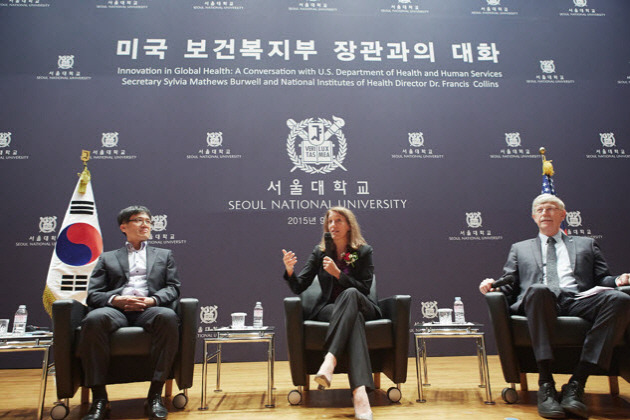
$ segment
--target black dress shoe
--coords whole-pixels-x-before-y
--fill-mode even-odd
[[[588,410],[582,399],[584,391],[584,385],[583,385],[576,381],[570,381],[562,387],[562,392],[561,407],[567,412],[582,418],[588,418]]]
[[[148,396],[146,404],[146,409],[150,420],[163,420],[167,419],[168,411],[164,405],[162,401],[161,394],[152,394]]]
[[[93,401],[89,411],[87,415],[83,417],[83,420],[103,420],[109,417],[110,408],[108,400],[104,399],[98,399]]]
[[[537,393],[538,407],[538,412],[541,417],[553,419],[562,418],[566,417],[564,410],[558,401],[558,396],[553,382],[541,384]]]

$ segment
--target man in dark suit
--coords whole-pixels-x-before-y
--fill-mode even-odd
[[[176,265],[171,251],[146,245],[151,233],[151,212],[144,206],[132,206],[121,210],[118,216],[118,223],[127,240],[126,245],[118,250],[103,253],[99,259],[90,278],[87,301],[90,311],[82,322],[82,330],[78,348],[84,375],[84,385],[92,389],[93,403],[84,420],[102,420],[109,414],[109,404],[105,386],[109,362],[109,335],[119,328],[127,326],[140,326],[152,334],[152,360],[155,367],[146,403],[149,419],[166,419],[168,414],[161,398],[162,389],[173,364],[179,341],[178,318],[171,306],[179,296],[180,281]]]
[[[586,379],[598,368],[609,368],[614,343],[622,337],[630,321],[630,296],[612,288],[629,284],[630,274],[612,276],[598,244],[591,238],[567,236],[561,231],[560,226],[566,215],[564,203],[558,197],[543,193],[532,202],[532,217],[539,228],[539,235],[535,238],[513,244],[504,268],[504,276],[511,275],[516,279],[515,284],[493,289],[493,278],[482,281],[479,288],[482,293],[499,290],[506,294],[512,313],[526,316],[539,372],[538,411],[541,416],[547,418],[564,418],[567,413],[584,418],[588,417],[587,407],[582,400]],[[592,322],[593,326],[586,336],[579,363],[567,384],[562,387],[562,396],[559,402],[551,372],[554,358],[551,345],[556,319],[558,315],[580,317]],[[580,298],[579,294],[597,286],[609,287],[589,297]]]

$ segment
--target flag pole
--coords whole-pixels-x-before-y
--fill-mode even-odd
[[[83,162],[84,169],[81,173],[77,174],[79,176],[80,180],[78,192],[82,194],[85,194],[87,186],[91,179],[91,175],[87,167],[87,164],[90,159],[90,151],[86,150],[82,150],[81,159]]]

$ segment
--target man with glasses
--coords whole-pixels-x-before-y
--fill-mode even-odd
[[[119,328],[127,326],[140,326],[152,334],[152,356],[155,366],[145,408],[150,419],[167,419],[168,412],[164,406],[161,397],[163,386],[171,369],[178,347],[179,338],[178,318],[170,305],[179,298],[180,281],[177,268],[171,251],[150,246],[145,242],[150,238],[152,221],[149,209],[143,206],[131,206],[119,211],[118,224],[127,239],[125,246],[117,250],[103,253],[93,271],[89,282],[87,302],[90,311],[83,321],[78,350],[83,368],[84,384],[92,390],[93,403],[84,420],[101,420],[109,415],[109,404],[105,386],[109,363],[109,335]]]
[[[536,238],[513,244],[504,268],[504,276],[513,275],[515,283],[497,289],[493,288],[494,279],[484,279],[478,287],[483,294],[500,289],[508,299],[512,313],[526,316],[539,372],[538,411],[541,416],[547,418],[564,418],[567,414],[587,418],[588,412],[582,398],[587,377],[599,368],[608,369],[614,344],[622,337],[630,322],[630,296],[613,289],[606,289],[588,297],[580,298],[576,295],[598,286],[614,287],[630,284],[630,273],[613,277],[597,243],[591,238],[568,236],[559,228],[566,215],[564,203],[554,195],[542,194],[532,202],[532,217],[540,231]],[[556,319],[559,315],[580,317],[592,322],[593,326],[586,336],[579,363],[567,384],[563,386],[561,400],[557,395],[552,374],[553,361],[554,357],[551,344]]]

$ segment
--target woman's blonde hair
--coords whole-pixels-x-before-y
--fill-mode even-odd
[[[346,208],[342,207],[331,207],[326,213],[323,224],[323,230],[324,234],[329,232],[328,223],[331,212],[335,212],[341,214],[346,220],[350,227],[348,242],[348,246],[355,250],[361,246],[367,244],[366,240],[363,238],[359,224],[353,212]],[[325,249],[325,237],[323,234],[320,244],[320,248],[323,252]]]

